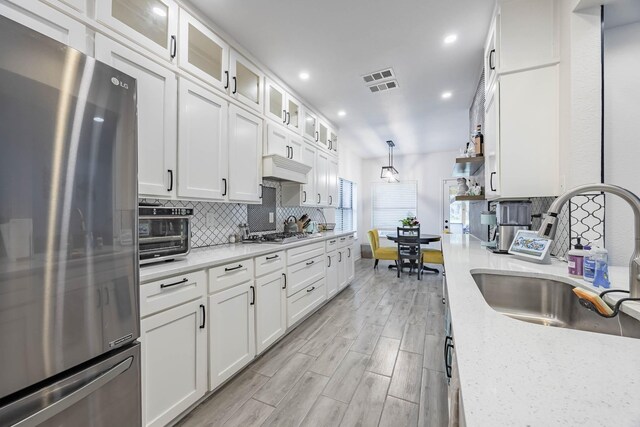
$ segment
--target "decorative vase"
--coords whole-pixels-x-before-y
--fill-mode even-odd
[[[458,186],[458,190],[457,195],[462,196],[462,195],[466,195],[469,188],[467,184],[467,180],[464,178],[458,178],[457,180]]]

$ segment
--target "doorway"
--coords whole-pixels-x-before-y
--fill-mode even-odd
[[[469,201],[457,201],[456,196],[458,192],[458,186],[457,179],[444,179],[442,190],[442,221],[444,233],[459,234],[469,234]]]

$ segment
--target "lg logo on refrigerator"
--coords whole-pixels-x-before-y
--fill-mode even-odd
[[[116,77],[112,77],[111,80],[112,84],[123,88],[127,90],[129,89],[128,84],[120,81]]]

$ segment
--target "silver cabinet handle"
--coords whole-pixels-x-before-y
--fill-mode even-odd
[[[101,388],[124,372],[130,368],[133,362],[133,355],[126,359],[102,374],[90,382],[50,405],[13,425],[15,427],[29,427],[39,425],[77,403],[95,391]]]

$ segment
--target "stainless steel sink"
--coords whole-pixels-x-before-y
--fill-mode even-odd
[[[547,326],[559,327],[627,337],[640,338],[640,321],[622,312],[614,318],[604,318],[580,305],[579,300],[572,291],[573,287],[569,284],[553,280],[518,276],[481,273],[476,273],[472,275],[486,301],[493,309],[502,314],[521,321]]]

